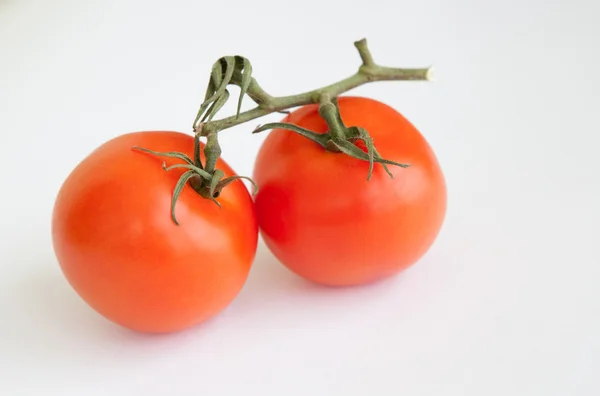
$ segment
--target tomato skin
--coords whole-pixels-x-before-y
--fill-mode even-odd
[[[359,126],[368,130],[381,157],[398,162],[411,164],[410,168],[389,167],[395,178],[390,178],[380,164],[375,164],[373,175],[370,181],[366,180],[369,164],[342,154],[329,152],[307,139],[287,130],[272,130],[258,153],[253,176],[260,188],[255,203],[261,234],[267,246],[282,263],[298,275],[315,282],[333,286],[345,286],[369,283],[397,274],[420,259],[436,239],[445,217],[447,196],[445,180],[435,155],[428,143],[413,125],[394,109],[378,101],[359,97],[339,97],[338,102],[344,123],[348,126]],[[318,113],[318,105],[307,105],[291,113],[282,120],[323,134],[328,128]]]
[[[193,158],[193,138],[185,134],[167,131],[151,131],[126,134],[113,139],[100,146],[81,162],[66,179],[58,194],[53,212],[52,231],[54,249],[63,273],[76,292],[95,310],[110,320],[130,329],[142,332],[161,333],[183,330],[211,318],[231,303],[244,284],[256,252],[258,227],[251,196],[241,181],[235,181],[223,189],[219,198],[222,208],[197,194],[189,185],[185,186],[177,202],[175,212],[180,226],[175,225],[170,216],[171,196],[177,180],[185,170],[176,169],[166,172],[161,165],[164,160],[168,165],[183,162],[176,159],[158,157],[131,149],[136,146],[158,151],[180,151]],[[229,177],[233,171],[221,158],[216,165]]]

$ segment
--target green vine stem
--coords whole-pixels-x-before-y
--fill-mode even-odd
[[[167,167],[163,162],[164,171],[182,168],[186,170],[180,177],[173,191],[171,207],[171,216],[174,223],[179,224],[175,216],[175,206],[182,190],[188,184],[202,197],[211,200],[220,207],[217,199],[224,188],[235,180],[246,179],[253,184],[255,194],[257,190],[256,184],[249,178],[237,175],[226,177],[223,171],[215,168],[221,153],[221,149],[218,139],[218,132],[275,112],[286,113],[286,109],[311,104],[319,104],[319,115],[326,121],[328,128],[327,134],[321,134],[287,123],[272,123],[260,126],[252,132],[255,133],[274,128],[287,129],[297,133],[315,142],[330,152],[341,153],[360,160],[369,162],[367,181],[371,178],[375,162],[380,164],[389,176],[394,177],[387,165],[393,165],[405,168],[410,165],[395,162],[381,157],[374,145],[373,140],[366,129],[356,126],[346,126],[343,121],[337,103],[337,96],[366,83],[378,81],[413,80],[432,80],[432,68],[396,68],[381,66],[376,63],[368,48],[366,38],[354,43],[363,63],[354,75],[327,86],[296,95],[276,97],[266,92],[252,76],[252,67],[248,59],[239,55],[222,57],[213,65],[204,99],[193,123],[194,137],[194,158],[178,152],[158,152],[147,148],[135,147],[133,149],[155,156],[175,158],[185,162]],[[228,84],[240,86],[240,93],[237,103],[237,111],[235,115],[218,120],[212,120],[229,98]],[[242,101],[246,95],[256,103],[257,107],[244,112],[240,112]],[[201,158],[201,137],[207,138],[204,149],[204,165]],[[365,145],[366,153],[356,145],[359,140]]]
[[[237,71],[232,73],[230,83],[245,88],[245,93],[259,105],[255,108],[229,117],[204,123],[193,122],[194,131],[202,136],[206,136],[212,132],[218,132],[272,113],[284,111],[291,108],[314,103],[321,103],[323,94],[332,98],[364,84],[377,81],[432,81],[432,68],[396,68],[381,66],[375,63],[368,47],[366,39],[362,39],[354,43],[362,60],[362,64],[354,75],[330,85],[303,93],[295,95],[276,97],[272,96],[262,89],[255,78],[247,78],[248,74]]]

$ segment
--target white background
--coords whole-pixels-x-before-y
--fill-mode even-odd
[[[2,153],[0,239],[0,395],[596,395],[600,394],[600,256],[598,249],[600,216],[599,11],[598,1],[468,1],[299,1],[65,1],[0,0],[0,132]],[[143,336],[115,326],[87,307],[66,283],[55,259],[50,240],[50,218],[54,198],[64,178],[87,153],[106,140],[125,132],[153,129],[189,131],[213,63],[219,56],[240,53],[253,61],[254,75],[271,94],[290,94],[325,85],[353,73],[360,62],[352,41],[367,37],[376,62],[406,67],[435,65],[437,83],[374,83],[351,92],[381,100],[398,109],[422,131],[437,153],[448,181],[450,211],[436,244],[418,264],[394,279],[358,289],[326,289],[304,282],[284,268],[261,245],[248,282],[236,301],[216,319],[186,332],[165,336]],[[240,174],[250,174],[262,137],[249,135],[256,122],[223,132],[224,156]],[[278,120],[278,114],[261,120]]]

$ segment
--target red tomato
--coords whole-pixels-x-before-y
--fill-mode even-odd
[[[243,183],[237,180],[224,188],[218,199],[222,207],[200,196],[189,185],[185,186],[176,204],[175,213],[180,226],[172,222],[170,208],[173,189],[184,170],[176,169],[166,172],[161,165],[164,160],[168,164],[183,163],[176,159],[158,157],[131,149],[136,146],[158,151],[179,151],[193,157],[193,137],[180,133],[159,131],[126,134],[109,141],[95,150],[74,169],[60,189],[53,213],[52,232],[54,248],[62,271],[77,293],[93,308],[108,319],[133,330],[158,333],[178,331],[200,323],[220,312],[235,298],[245,282],[257,248],[258,227],[251,197]],[[228,177],[235,173],[222,159],[216,164]]]
[[[380,164],[376,164],[371,181],[366,181],[369,163],[342,154],[327,151],[317,144],[293,132],[285,130],[273,130],[266,139],[260,150],[255,164],[254,177],[260,188],[255,200],[261,235],[272,252],[284,265],[301,276],[315,282],[330,285],[352,285],[368,283],[393,275],[413,264],[426,252],[435,240],[444,220],[446,208],[446,189],[444,177],[432,149],[417,129],[399,113],[387,105],[371,99],[356,97],[340,97],[339,102],[340,112],[345,125],[363,127],[370,133],[376,147],[383,158],[412,165],[407,169],[389,165],[394,178],[390,178]],[[318,105],[307,105],[291,113],[283,121],[323,134],[328,127],[318,113]]]

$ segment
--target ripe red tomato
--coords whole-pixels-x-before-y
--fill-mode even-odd
[[[176,204],[175,211],[179,226],[172,221],[170,209],[172,194],[178,179],[185,170],[176,169],[166,172],[161,165],[163,160],[172,165],[183,161],[153,156],[131,148],[137,146],[157,151],[179,151],[193,158],[193,137],[181,133],[157,131],[126,134],[106,142],[94,151],[75,168],[61,187],[54,208],[52,226],[53,245],[62,271],[77,293],[93,308],[108,319],[133,330],[156,333],[178,331],[200,323],[220,312],[234,299],[244,284],[256,252],[258,227],[251,197],[243,183],[237,180],[224,188],[218,199],[222,207],[202,197],[189,186],[185,186]],[[222,159],[216,164],[228,177],[235,173]]]
[[[446,209],[446,185],[441,169],[429,144],[413,125],[394,109],[378,101],[359,97],[340,97],[339,102],[340,112],[345,125],[363,127],[370,133],[376,147],[383,158],[412,165],[406,169],[390,165],[394,178],[390,178],[380,164],[376,164],[371,181],[366,180],[369,164],[340,153],[329,152],[317,144],[293,132],[286,130],[273,130],[263,143],[255,163],[254,178],[260,188],[255,200],[261,235],[272,252],[284,265],[301,276],[315,282],[330,285],[352,285],[368,283],[393,275],[413,264],[427,251],[436,238],[444,220]],[[318,113],[318,105],[307,105],[289,114],[283,121],[323,134],[328,127]]]

